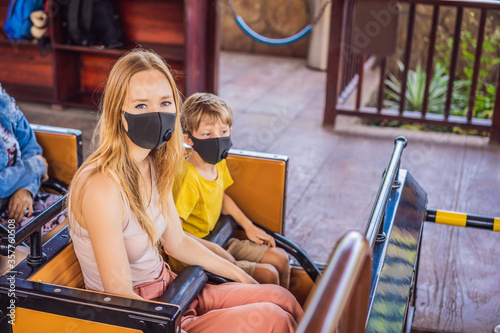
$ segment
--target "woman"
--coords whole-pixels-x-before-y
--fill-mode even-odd
[[[173,177],[183,158],[182,135],[179,122],[180,96],[171,74],[162,58],[150,51],[134,50],[120,58],[113,67],[107,82],[101,107],[102,113],[98,127],[99,146],[78,171],[70,188],[69,217],[75,252],[79,260],[87,288],[135,298],[157,299],[175,276],[164,262],[155,245],[160,244],[167,254],[190,265],[199,265],[211,272],[246,284],[230,283],[216,286],[207,284],[182,319],[182,329],[191,332],[236,332],[240,328],[257,332],[293,332],[302,310],[292,295],[285,289],[272,285],[257,285],[255,281],[240,269],[216,255],[183,233],[171,192]]]

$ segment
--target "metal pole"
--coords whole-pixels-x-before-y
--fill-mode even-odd
[[[30,235],[30,253],[27,258],[27,264],[31,267],[36,267],[42,264],[47,260],[46,256],[42,251],[42,241],[41,230],[38,230]]]
[[[387,170],[384,175],[382,182],[377,195],[377,198],[372,209],[365,234],[372,248],[374,244],[379,230],[383,230],[383,221],[385,213],[385,209],[389,196],[391,190],[398,174],[400,161],[403,149],[407,146],[407,140],[403,137],[398,137],[395,141],[395,146]]]

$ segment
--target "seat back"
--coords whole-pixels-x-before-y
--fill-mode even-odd
[[[245,214],[248,217],[253,221],[277,233],[284,234],[284,216],[285,212],[288,157],[283,155],[253,152],[241,150],[231,149],[227,160],[227,164],[234,182],[234,184],[227,189],[227,192]]]
[[[28,279],[31,281],[40,282],[62,286],[77,288],[84,288],[84,281],[80,266],[73,248],[73,244],[71,243],[62,250],[62,251],[53,258],[32,276]]]
[[[43,150],[43,155],[47,160],[49,167],[48,173],[50,177],[62,181],[68,185],[81,164],[83,160],[82,134],[80,130],[33,124],[31,126],[35,133],[37,141],[41,146]]]

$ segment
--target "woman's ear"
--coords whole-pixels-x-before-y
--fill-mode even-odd
[[[183,134],[184,140],[185,143],[192,147],[193,147],[194,143],[193,142],[189,136],[188,134]]]

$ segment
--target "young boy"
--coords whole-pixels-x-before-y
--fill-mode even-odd
[[[183,221],[183,229],[211,250],[241,268],[260,283],[276,283],[288,289],[290,272],[288,256],[284,250],[276,247],[273,238],[252,223],[225,192],[233,182],[226,163],[227,152],[232,145],[230,137],[232,122],[232,110],[222,99],[215,95],[207,93],[196,93],[188,98],[183,105],[180,118],[184,134],[184,141],[194,149],[184,161],[180,177],[174,185],[174,199],[179,215]],[[201,239],[212,231],[221,213],[231,215],[245,231],[249,240],[243,241],[233,238],[228,241],[224,249],[217,244]]]

